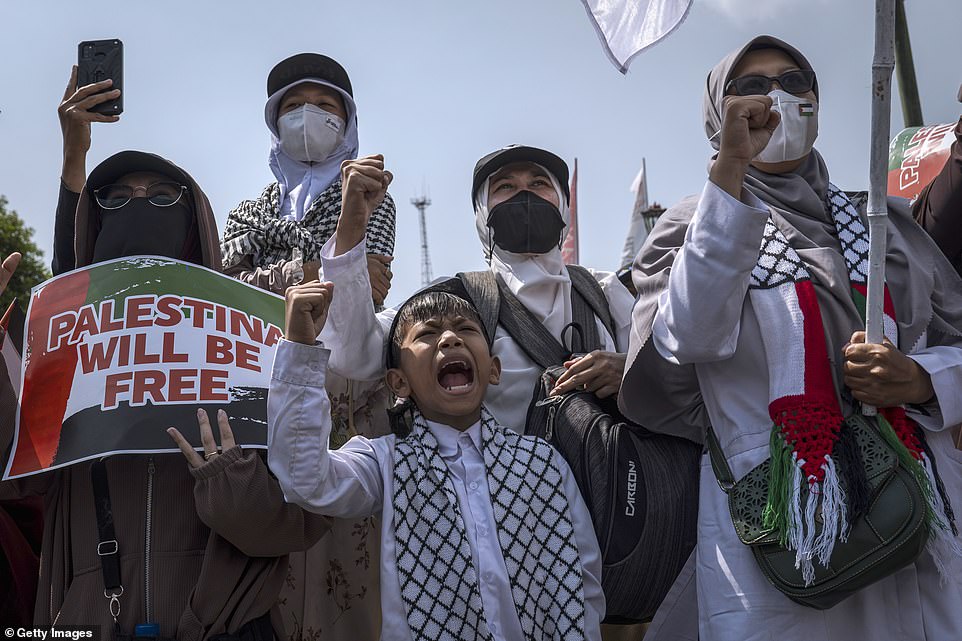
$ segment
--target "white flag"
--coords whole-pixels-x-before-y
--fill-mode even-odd
[[[647,237],[647,231],[644,224],[643,213],[649,209],[645,162],[643,158],[642,167],[632,183],[630,190],[636,195],[620,263],[619,269],[631,265],[634,259]]]
[[[692,0],[582,0],[610,59],[622,73],[626,73],[631,60],[637,54],[664,38],[683,22],[692,4]]]

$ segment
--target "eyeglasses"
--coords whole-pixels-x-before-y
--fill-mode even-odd
[[[809,69],[798,69],[785,72],[779,76],[771,77],[760,75],[748,75],[730,80],[725,87],[726,94],[731,93],[742,96],[751,95],[763,95],[769,92],[776,80],[784,91],[794,94],[802,94],[812,90],[816,77],[814,71]]]
[[[173,182],[158,182],[150,185],[145,188],[140,186],[135,188],[128,185],[112,184],[94,190],[95,199],[100,207],[107,210],[119,209],[129,203],[137,191],[143,191],[147,199],[152,205],[160,207],[168,207],[176,204],[187,190],[186,186]]]

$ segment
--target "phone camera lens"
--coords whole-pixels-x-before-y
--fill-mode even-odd
[[[83,59],[89,59],[92,57],[93,49],[93,45],[85,45],[82,49],[82,55]]]

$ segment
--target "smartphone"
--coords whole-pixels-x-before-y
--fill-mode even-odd
[[[113,81],[110,90],[117,89],[123,91],[123,45],[120,39],[110,39],[106,40],[84,41],[78,44],[78,77],[77,84],[78,88],[93,83],[109,79]],[[123,92],[117,99],[101,103],[91,108],[90,111],[108,115],[120,115],[123,111]]]

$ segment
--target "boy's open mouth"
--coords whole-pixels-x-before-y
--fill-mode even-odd
[[[474,380],[474,373],[472,367],[464,360],[457,359],[444,362],[439,369],[437,377],[438,382],[443,388],[449,392],[461,392],[469,390],[473,386]]]

